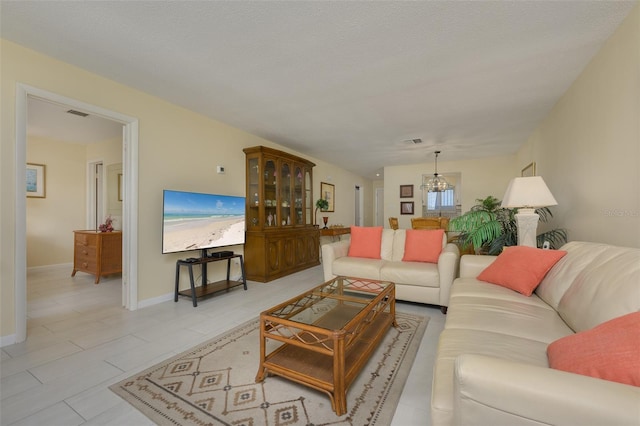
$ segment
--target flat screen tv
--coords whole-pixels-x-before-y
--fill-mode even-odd
[[[163,190],[163,213],[162,254],[198,250],[202,250],[204,255],[206,250],[220,247],[245,244],[245,197],[169,190]]]

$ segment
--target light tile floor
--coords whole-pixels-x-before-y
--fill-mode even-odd
[[[2,348],[0,362],[0,425],[72,426],[77,425],[153,425],[148,419],[109,390],[108,386],[165,359],[213,337],[256,316],[262,311],[323,281],[321,266],[316,267],[267,283],[248,282],[248,291],[237,288],[230,292],[199,300],[198,307],[193,308],[189,299],[182,297],[177,304],[171,301],[131,312],[121,308],[121,280],[117,277],[103,278],[98,286],[93,284],[93,276],[79,272],[74,278],[70,277],[71,265],[52,266],[28,271],[28,336],[27,341]],[[431,318],[393,420],[393,426],[430,425],[429,411],[433,363],[438,337],[443,328],[445,317],[437,307],[398,302],[397,311],[420,313]]]

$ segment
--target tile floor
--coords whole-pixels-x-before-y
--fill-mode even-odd
[[[25,342],[3,347],[0,360],[0,425],[38,425],[57,426],[92,425],[153,425],[147,418],[110,391],[108,386],[152,365],[217,335],[256,316],[262,311],[323,281],[320,266],[268,283],[249,282],[246,293],[240,286],[231,292],[200,300],[197,308],[193,308],[189,299],[182,297],[178,303],[166,302],[132,312],[120,308],[121,282],[118,276],[103,278],[98,286],[93,284],[93,276],[79,272],[74,279],[70,277],[71,265],[52,266],[28,271],[28,337]],[[445,317],[437,307],[398,302],[398,311],[421,313],[431,318],[393,420],[394,426],[428,425],[432,372],[437,338],[443,327]]]

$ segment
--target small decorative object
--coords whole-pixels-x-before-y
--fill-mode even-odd
[[[400,204],[401,210],[401,214],[406,215],[406,214],[411,215],[415,214],[414,213],[414,202],[401,202]]]
[[[328,228],[327,226],[328,220],[329,218],[327,216],[323,216],[324,228],[322,229],[326,229]]]
[[[328,201],[322,198],[321,198],[316,201],[316,208],[315,213],[316,221],[317,223],[317,216],[318,210],[325,211],[326,211],[329,205]]]
[[[104,224],[99,225],[99,230],[102,232],[112,232],[114,229],[113,224],[113,220],[110,215],[108,215],[105,220]]]
[[[259,200],[258,193],[255,193],[254,196],[254,202],[257,207],[259,204]]]
[[[400,185],[400,198],[412,198],[413,196],[413,185]]]
[[[285,226],[286,224],[286,220],[282,220],[282,225]]]
[[[267,218],[268,226],[271,226],[273,221],[273,217],[271,213],[270,213]]]
[[[291,225],[291,219],[289,215],[287,218],[286,224],[288,225]]]

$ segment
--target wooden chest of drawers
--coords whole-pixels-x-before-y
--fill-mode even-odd
[[[71,276],[75,276],[77,271],[80,271],[96,275],[95,284],[98,284],[101,276],[118,273],[122,273],[122,232],[118,231],[110,232],[101,232],[93,230],[79,230],[74,232],[74,264]]]

